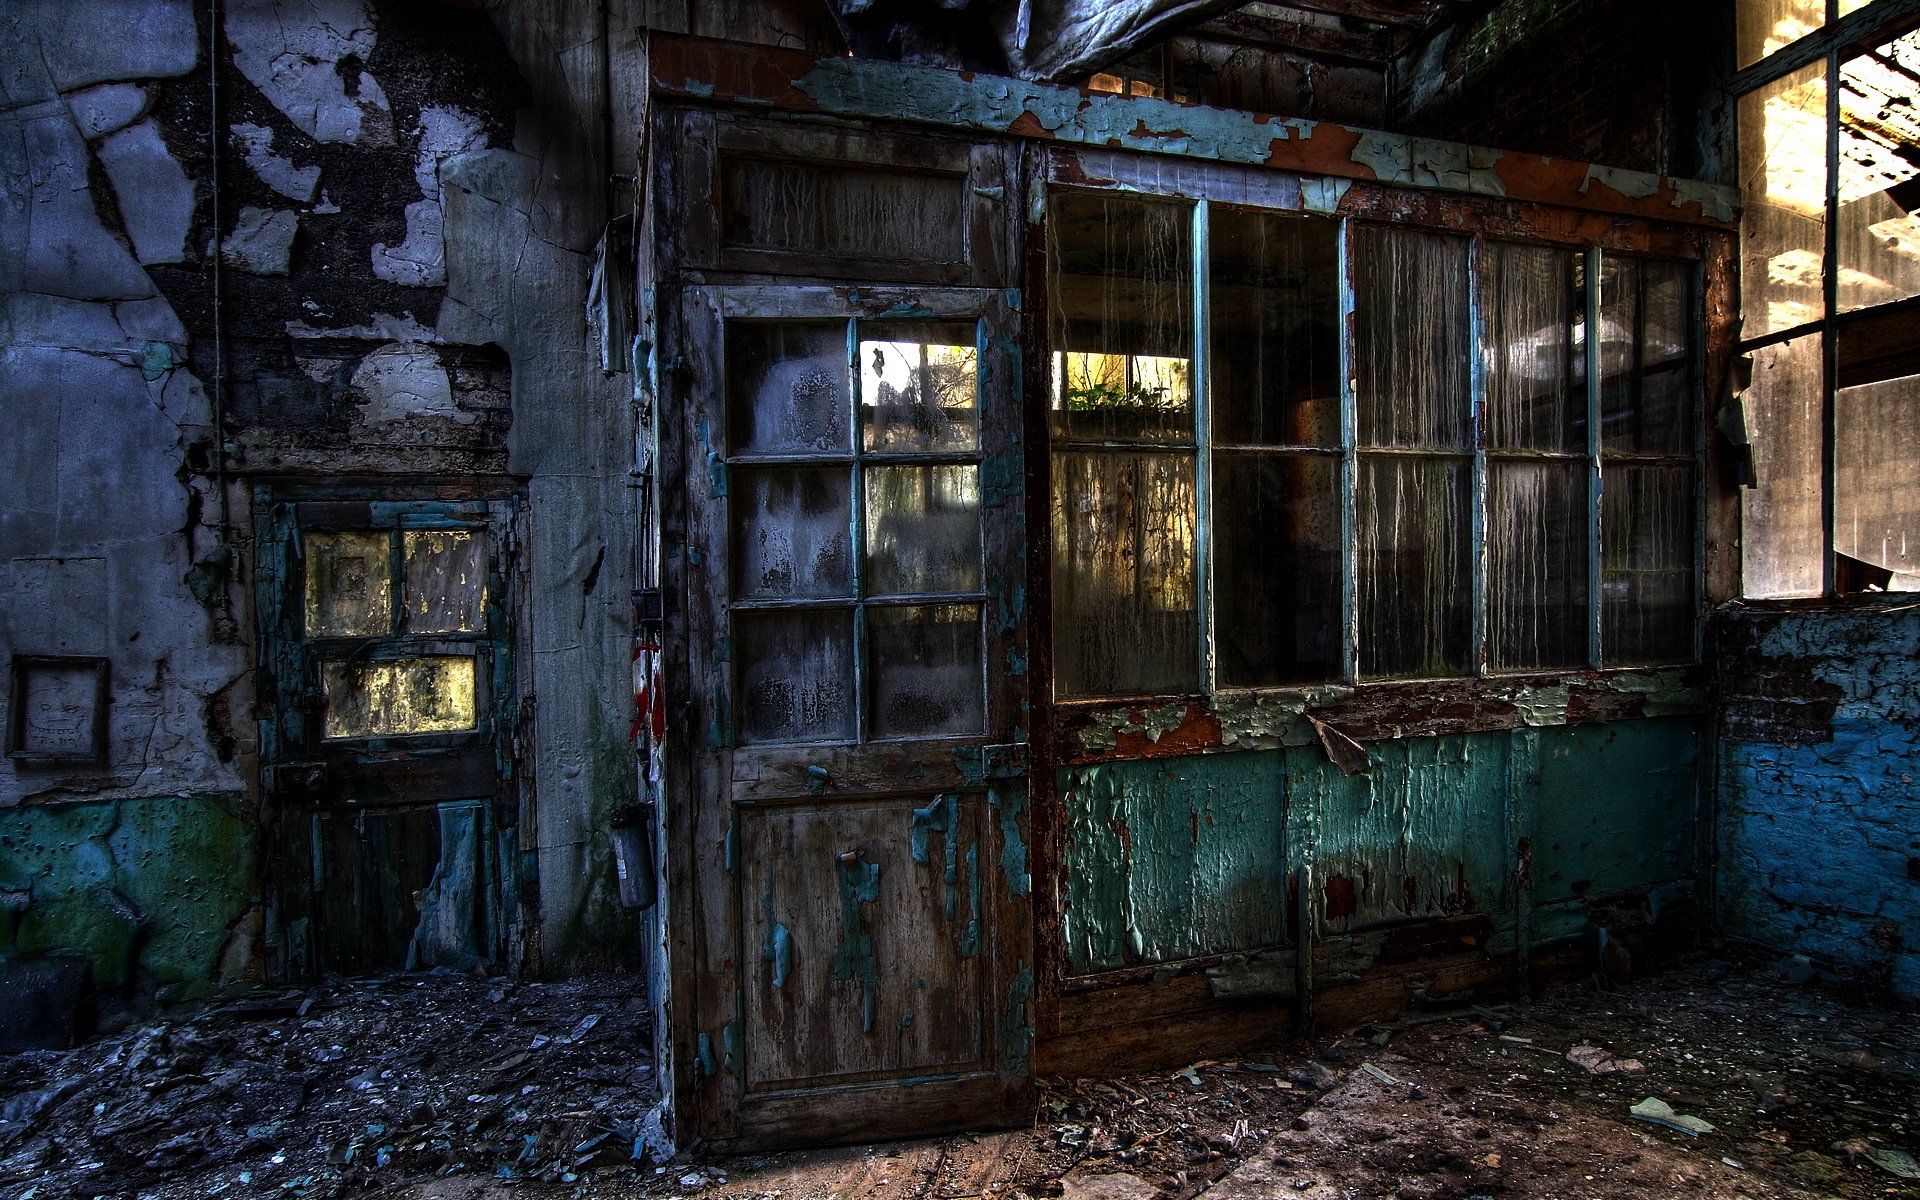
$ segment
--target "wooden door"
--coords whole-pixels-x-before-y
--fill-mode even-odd
[[[513,688],[504,564],[511,528],[512,501],[382,501],[326,499],[265,505],[258,600],[263,622],[264,777],[277,831],[273,876],[278,946],[283,975],[344,974],[495,963],[503,952],[501,849],[513,834],[508,742],[518,702]]]
[[[982,289],[859,289],[796,286],[687,289],[683,308],[689,361],[688,656],[706,737],[693,779],[699,971],[690,1046],[701,1136],[760,1144],[911,1133],[1014,1119],[1030,1104],[1030,919],[1027,900],[1022,503],[1013,297]]]

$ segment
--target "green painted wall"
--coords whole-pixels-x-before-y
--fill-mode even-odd
[[[238,800],[218,797],[166,796],[132,800],[15,807],[0,811],[0,959],[46,955],[79,955],[91,961],[95,987],[104,994],[172,1001],[207,995],[226,976],[245,971],[253,957],[244,944],[229,952],[229,941],[250,939],[253,908],[254,832]]]

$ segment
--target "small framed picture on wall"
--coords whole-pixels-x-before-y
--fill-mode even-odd
[[[109,660],[95,657],[15,655],[12,662],[9,744],[9,757],[20,765],[102,765],[106,762]]]

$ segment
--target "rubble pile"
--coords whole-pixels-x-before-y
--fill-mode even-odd
[[[180,1023],[130,1029],[65,1052],[36,1051],[0,1058],[0,1195],[47,1200],[113,1195],[170,1198],[272,1195],[307,1197],[360,1194],[406,1180],[459,1175],[568,1184],[585,1177],[632,1173],[664,1139],[650,1113],[656,1097],[643,984],[632,977],[598,977],[546,985],[433,973],[335,984],[306,991],[252,996]]]

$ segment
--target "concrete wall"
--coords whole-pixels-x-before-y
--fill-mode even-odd
[[[1719,640],[1723,703],[1719,769],[1721,914],[1726,931],[1799,953],[1911,998],[1920,998],[1920,758],[1920,606],[1896,602],[1837,611],[1733,612],[1722,615]]]

